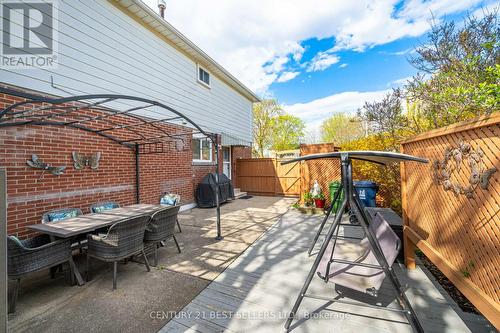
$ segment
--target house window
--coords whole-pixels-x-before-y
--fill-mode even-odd
[[[193,138],[192,142],[193,160],[193,161],[198,162],[212,162],[212,146],[211,141],[207,138]]]
[[[211,78],[210,77],[210,73],[204,68],[199,65],[198,66],[198,82],[208,87],[210,87],[210,82]]]

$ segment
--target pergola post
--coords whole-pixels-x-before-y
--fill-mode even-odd
[[[136,203],[139,204],[140,202],[140,161],[139,146],[136,142],[134,151],[135,155],[135,169],[136,197]]]
[[[215,147],[216,170],[215,176],[216,180],[216,189],[215,193],[216,205],[216,217],[217,235],[215,239],[218,240],[222,240],[223,238],[221,230],[220,210],[219,185],[219,148],[220,150],[219,143],[219,137],[217,134],[213,134],[212,137],[212,143]]]

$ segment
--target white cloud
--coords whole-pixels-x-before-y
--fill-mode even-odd
[[[299,103],[283,106],[286,112],[303,119],[306,124],[306,131],[312,135],[319,137],[320,127],[323,121],[335,113],[343,113],[351,115],[355,115],[358,109],[362,107],[367,102],[379,101],[387,94],[392,92],[392,88],[402,85],[412,78],[411,76],[389,82],[386,86],[390,89],[364,92],[353,91],[337,93],[329,96],[304,103]]]
[[[411,47],[400,51],[390,52],[385,51],[381,51],[378,53],[383,54],[399,56],[415,53],[416,51],[417,50],[413,47]]]
[[[379,90],[381,91],[363,92],[352,91],[350,92],[344,92],[332,95],[305,103],[299,103],[291,105],[285,105],[284,108],[287,112],[300,118],[305,121],[307,130],[311,132],[318,132],[321,124],[328,117],[335,113],[345,113],[354,115],[359,108],[363,106],[366,101],[372,102],[380,99],[391,90]]]
[[[389,86],[393,86],[395,87],[405,85],[405,84],[414,77],[411,76],[410,76],[396,80],[393,81],[387,84]]]
[[[471,8],[482,0],[410,0],[398,11],[395,7],[399,0],[380,0],[369,2],[364,1],[300,0],[216,0],[168,0],[166,11],[166,19],[248,86],[259,93],[267,92],[268,86],[280,78],[283,71],[290,71],[299,67],[304,49],[301,45],[301,41],[313,38],[321,39],[335,37],[336,43],[328,53],[343,49],[348,49],[360,51],[372,46],[387,43],[406,36],[419,36],[429,28],[429,20],[433,14],[438,19],[444,15]],[[156,10],[157,0],[143,0]],[[334,59],[330,54],[330,62]]]
[[[289,81],[293,79],[301,73],[296,71],[294,72],[284,72],[280,75],[276,81],[277,82],[285,82]]]
[[[345,68],[349,65],[346,63],[341,63],[343,64],[339,65],[339,68]]]
[[[434,15],[436,17],[440,17],[447,14],[456,12],[461,11],[464,9],[470,8],[480,2],[476,0],[434,0],[428,1],[414,0],[410,0],[404,5],[400,15],[402,18],[423,19],[427,19],[431,17],[430,14]]]
[[[331,53],[324,52],[320,52],[315,56],[307,66],[306,72],[322,71],[328,68],[334,64],[339,62],[340,58],[336,55]]]
[[[497,15],[500,14],[500,5],[498,2],[494,1],[494,2],[487,4],[473,12],[472,15],[476,17],[477,18],[481,18],[485,16],[487,14],[491,14],[496,13]]]

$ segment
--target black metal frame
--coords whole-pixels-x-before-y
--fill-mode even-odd
[[[7,187],[6,170],[0,169],[0,245],[0,294],[0,308],[7,309],[8,288],[7,255]],[[7,332],[7,322],[8,318],[7,311],[0,311],[0,331]]]
[[[335,193],[334,197],[327,211],[325,216],[322,221],[319,227],[311,245],[308,251],[308,255],[310,256],[313,249],[318,240],[319,236],[320,236],[326,222],[329,218],[335,206],[335,204],[339,197],[343,187],[342,184],[341,184]],[[334,214],[334,219],[339,212],[338,209],[337,210]]]
[[[210,139],[215,150],[216,162],[216,181],[218,186],[219,178],[219,135],[205,131],[191,119],[175,109],[157,101],[135,96],[112,94],[100,94],[73,96],[61,98],[54,98],[29,94],[0,86],[0,93],[18,96],[26,99],[25,101],[13,104],[0,111],[0,128],[28,125],[39,126],[61,126],[75,128],[96,134],[133,150],[135,155],[136,177],[136,202],[140,203],[140,155],[144,154],[163,153],[169,151],[169,146],[180,141],[184,144],[184,138],[196,134],[200,134]],[[121,110],[105,105],[111,102],[130,103],[141,103],[141,105]],[[218,193],[216,191],[217,219],[217,240],[222,240],[220,220],[220,202]],[[186,132],[170,133],[159,125],[165,123],[182,128],[187,128]],[[133,112],[145,110],[156,113],[153,119]],[[83,110],[98,111],[99,115],[78,112]],[[127,132],[112,134],[118,130]],[[172,123],[181,120],[180,124]],[[109,124],[103,128],[103,123]],[[115,116],[120,116],[117,120]]]
[[[340,193],[341,189],[344,193],[344,198],[341,204],[337,208],[333,224],[331,225],[300,292],[285,324],[285,328],[288,332],[302,301],[305,297],[359,306],[375,308],[383,310],[400,312],[404,313],[410,325],[415,332],[423,332],[423,329],[393,270],[389,266],[376,238],[369,230],[368,226],[372,219],[364,212],[362,204],[357,196],[353,186],[352,171],[352,159],[356,159],[383,164],[383,162],[370,160],[370,156],[374,156],[378,159],[387,157],[387,161],[415,161],[427,163],[427,160],[403,154],[383,152],[346,152],[339,153],[334,153],[310,155],[284,162],[283,164],[291,163],[296,161],[335,157],[341,159],[341,186],[339,190],[336,194],[336,199]],[[380,265],[376,267],[382,269],[390,281],[395,291],[395,295],[399,304],[402,309],[389,308],[357,303],[310,294],[306,293],[312,280],[316,273],[318,267],[332,238],[336,241],[338,234],[339,227],[341,224],[342,214],[348,206],[357,218],[369,242],[375,257]],[[333,209],[335,200],[331,205],[316,234],[312,245],[308,252],[310,254],[327,220]]]
[[[182,137],[200,133],[214,140],[213,135],[206,132],[198,125],[185,115],[162,103],[144,98],[125,95],[107,94],[86,95],[74,96],[63,98],[34,98],[21,102],[13,104],[0,111],[0,127],[5,127],[27,125],[38,125],[69,126],[97,134],[133,149],[138,145],[166,143],[164,139],[172,139],[183,140]],[[190,130],[183,133],[171,134],[156,124],[161,122],[168,123],[180,119],[193,126],[196,131]],[[172,117],[167,114],[160,114],[162,119],[152,119],[132,113],[138,111],[147,109],[155,107],[176,116]],[[107,102],[128,101],[140,102],[145,104],[124,110],[119,110],[104,106]],[[121,139],[117,136],[105,133],[110,131],[125,129],[132,134],[137,136],[133,138]],[[162,133],[163,135],[148,136],[135,128],[140,126],[146,126]],[[132,123],[121,123],[109,118],[114,116],[124,116],[128,119],[132,118],[138,122]],[[114,126],[103,128],[93,128],[90,124],[98,121],[109,123]],[[84,114],[78,114],[78,110],[98,110],[103,114],[92,116]],[[85,119],[66,119],[76,115]],[[180,127],[184,125],[174,124]]]

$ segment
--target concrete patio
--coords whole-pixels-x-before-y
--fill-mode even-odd
[[[180,218],[183,233],[177,234],[183,253],[178,254],[172,241],[159,251],[159,265],[148,274],[143,265],[133,262],[118,266],[118,290],[111,290],[111,265],[94,262],[92,281],[81,287],[69,286],[66,274],[59,273],[55,279],[50,279],[48,272],[34,274],[22,281],[16,314],[9,315],[9,328],[13,332],[158,332],[282,332],[285,319],[314,259],[305,253],[322,216],[316,215],[305,215],[289,208],[294,199],[263,197],[253,197],[247,200],[239,199],[222,206],[222,221],[224,240],[215,242],[215,213],[213,209],[195,209],[181,213]],[[407,292],[426,332],[488,332],[493,330],[482,317],[463,313],[422,267],[409,273],[395,263],[395,269],[402,281],[410,286]],[[293,327],[295,332],[324,332],[334,330],[340,332],[411,332],[410,328],[399,314],[343,305],[334,305],[321,301],[305,299],[300,309],[300,319]],[[334,286],[315,278],[311,286],[312,293],[337,296]],[[396,306],[387,285],[377,301],[387,305]],[[346,290],[338,289],[356,301],[374,301]],[[77,265],[83,270],[83,256],[77,256]],[[310,319],[304,319],[307,313],[314,315]]]
[[[70,286],[68,282],[67,268],[54,279],[50,279],[48,270],[32,274],[21,280],[21,286],[16,313],[9,315],[8,325],[11,332],[156,332],[170,319],[166,316],[155,315],[158,311],[167,313],[179,311],[199,293],[250,245],[270,227],[286,212],[294,200],[268,197],[254,197],[247,200],[239,199],[222,206],[222,229],[225,239],[219,242],[214,239],[216,234],[214,209],[195,209],[181,213],[179,220],[183,231],[176,235],[183,253],[178,254],[173,241],[168,241],[165,247],[159,250],[159,265],[147,274],[145,266],[134,262],[118,265],[118,289],[112,292],[112,265],[92,261],[92,280],[82,287]],[[84,256],[77,255],[75,259],[82,274],[85,274]]]

